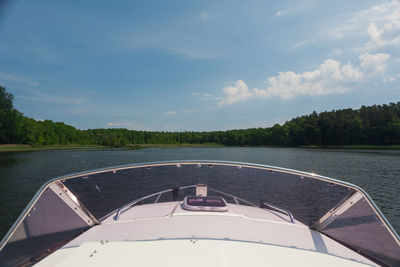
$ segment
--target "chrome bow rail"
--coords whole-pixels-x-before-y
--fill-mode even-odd
[[[143,201],[151,198],[157,196],[153,204],[157,203],[162,195],[166,193],[172,192],[172,200],[177,202],[179,195],[179,191],[190,188],[194,188],[198,185],[189,185],[187,186],[176,187],[154,193],[137,199],[124,205],[118,209],[116,215],[114,216],[114,220],[119,220],[121,214],[125,212]],[[240,202],[245,203],[249,205],[254,207],[258,207],[263,209],[267,209],[275,211],[286,214],[289,218],[292,224],[294,220],[292,213],[288,210],[266,202],[265,201],[261,201],[259,206],[253,203],[238,197],[234,195],[223,192],[212,188],[208,188],[208,191],[220,194],[231,198],[238,205],[240,205]],[[104,216],[107,217],[109,216]]]
[[[266,202],[265,201],[261,201],[260,204],[260,208],[265,208],[276,211],[282,213],[286,214],[290,219],[291,222],[294,223],[294,218],[291,212],[288,210]]]

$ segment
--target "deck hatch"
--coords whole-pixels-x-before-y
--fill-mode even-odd
[[[186,196],[183,202],[183,209],[194,211],[215,211],[220,212],[229,210],[226,202],[222,197],[210,196],[205,197],[199,196]]]

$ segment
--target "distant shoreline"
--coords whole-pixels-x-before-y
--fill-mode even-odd
[[[14,152],[33,151],[48,150],[69,149],[96,149],[107,148],[109,147],[97,145],[59,145],[39,146],[34,146],[22,144],[1,144],[0,147],[0,153],[3,152]]]
[[[385,150],[400,149],[400,145],[348,145],[326,146],[319,146],[315,145],[305,146],[290,147],[284,146],[226,146],[218,144],[191,144],[185,143],[183,144],[132,144],[122,147],[114,147],[98,145],[78,145],[80,144],[63,145],[34,146],[22,144],[4,144],[0,145],[0,152],[18,152],[31,151],[54,150],[77,149],[123,149],[130,150],[150,148],[180,148],[189,147],[196,148],[219,147],[268,147],[275,148],[279,147],[284,148],[292,148],[315,149],[350,149],[348,150],[357,149],[380,149]]]
[[[0,144],[0,152],[16,152],[33,151],[52,150],[75,149],[122,149],[131,150],[149,148],[168,148],[191,147],[224,147],[224,145],[214,144],[188,144],[133,144],[127,145],[123,147],[115,147],[99,145],[81,145],[77,144],[65,145],[53,145],[33,146],[25,144]]]

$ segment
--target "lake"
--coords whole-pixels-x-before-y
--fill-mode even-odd
[[[162,149],[152,148],[136,150],[108,149],[51,150],[45,151],[21,152],[0,153],[0,213],[0,238],[5,234],[36,192],[42,184],[51,178],[62,175],[93,169],[134,163],[169,160],[213,160],[234,161],[264,164],[315,173],[353,183],[363,188],[373,199],[398,233],[400,232],[400,150],[356,150],[322,149],[280,148],[215,147],[217,148],[172,148]]]

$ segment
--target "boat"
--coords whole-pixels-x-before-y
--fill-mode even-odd
[[[257,164],[214,161],[176,161],[144,163],[95,170],[54,178],[41,187],[0,243],[0,266],[11,266],[62,267],[67,266],[290,266],[400,266],[400,238],[374,202],[363,189],[353,184],[311,173]]]

